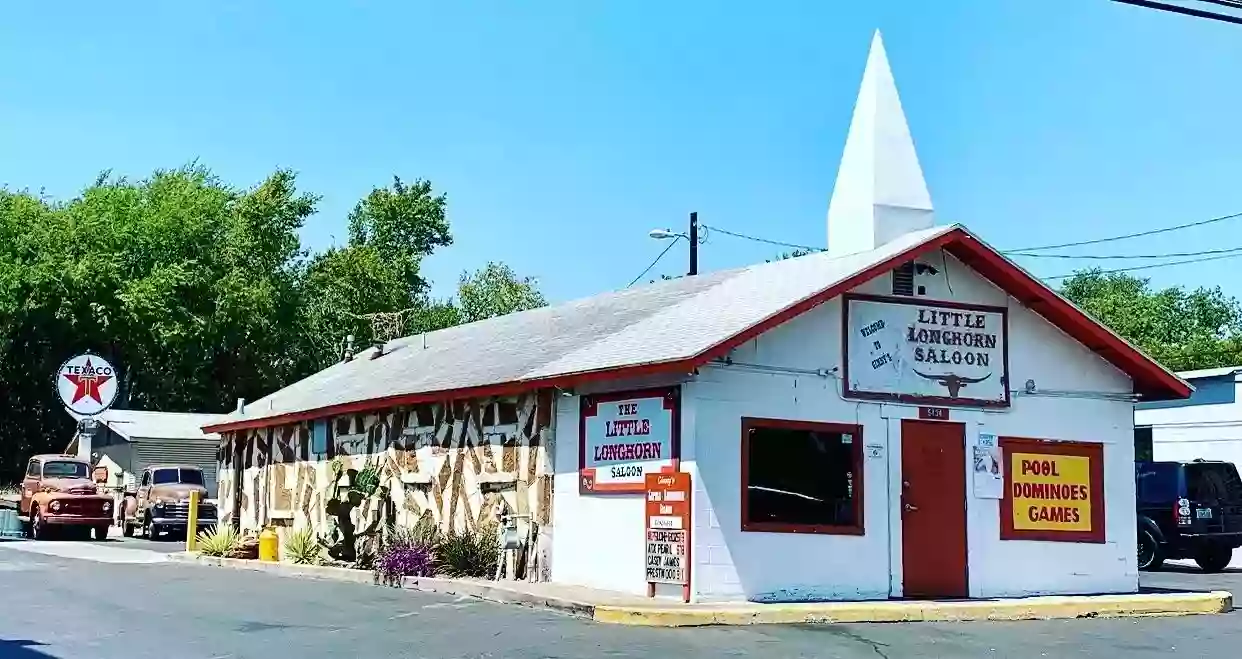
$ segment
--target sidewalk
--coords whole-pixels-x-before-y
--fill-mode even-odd
[[[1232,595],[1225,591],[1084,596],[1058,596],[961,601],[892,601],[771,604],[739,603],[684,604],[676,601],[653,600],[620,593],[559,584],[414,577],[407,577],[402,585],[406,589],[477,598],[495,602],[554,610],[604,623],[672,627],[683,626],[824,623],[1070,619],[1090,617],[1143,617],[1225,613],[1233,609]],[[169,554],[171,561],[266,572],[286,576],[366,583],[374,583],[371,573],[352,569],[205,557],[185,553]]]

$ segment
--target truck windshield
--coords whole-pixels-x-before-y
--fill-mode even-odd
[[[43,478],[88,478],[88,469],[86,464],[80,462],[66,461],[52,461],[44,464],[43,469]]]
[[[158,469],[153,472],[153,484],[157,485],[166,484],[181,484],[202,485],[204,484],[202,472],[196,469]]]

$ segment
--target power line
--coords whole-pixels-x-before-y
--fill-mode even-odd
[[[804,250],[811,252],[817,252],[824,251],[823,248],[819,248],[780,241],[773,240],[732,231],[718,227],[714,225],[704,225],[709,230],[744,239],[766,244],[782,247]]]
[[[1171,262],[1105,270],[1101,270],[1093,271],[1097,274],[1110,274],[1160,268],[1195,263],[1242,257],[1242,250],[1234,253],[1175,261]],[[1079,273],[1066,274],[1048,277],[1043,277],[1044,280],[1054,280],[1070,278]]]
[[[1242,16],[1218,13],[1187,6],[1154,0],[1114,0],[1120,3],[1195,17],[1237,24],[1242,24]],[[1235,9],[1242,9],[1242,4],[1233,0],[1197,0],[1200,2]]]
[[[1156,254],[1106,255],[1076,255],[1054,254],[1036,254],[1013,251],[1004,253],[1010,256],[1020,256],[1034,258],[1101,260],[1154,259],[1159,259],[1183,257],[1194,257],[1212,255],[1229,254],[1242,251],[1242,246],[1233,248],[1188,252]]]
[[[1068,247],[1082,247],[1088,244],[1101,244],[1109,242],[1126,241],[1137,238],[1184,230],[1242,217],[1242,211],[1195,222],[1187,222],[1182,225],[1157,228],[1151,230],[1093,239],[1088,241],[1067,242],[1014,249],[1005,249],[1002,254],[1040,258],[1078,258],[1101,259],[1124,258],[1166,258],[1188,256],[1205,256],[1209,254],[1232,252],[1232,249],[1218,249],[1202,252],[1182,252],[1162,254],[1136,254],[1130,257],[1123,254],[1116,256],[1052,256],[1052,254],[1032,254],[1026,252],[1045,252],[1051,249],[1062,249]],[[823,252],[823,247],[812,247],[807,244],[799,244],[792,242],[777,241],[712,225],[707,228],[725,235],[750,241],[797,249],[805,249],[810,252]]]
[[[644,277],[671,249],[677,243],[680,236],[676,236],[673,240],[670,240],[668,245],[665,248],[647,267],[626,286],[627,289],[632,286]]]
[[[1242,217],[1242,212],[1232,214],[1199,221],[1168,227],[1116,236],[1090,240],[1023,248],[1005,251],[1001,252],[1008,255],[1017,252],[1025,252],[1042,251],[1081,246],[1098,244],[1154,235],[1196,227]]]

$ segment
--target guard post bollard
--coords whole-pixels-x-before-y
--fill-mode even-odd
[[[189,496],[189,505],[186,532],[186,552],[195,552],[197,539],[198,514],[200,494],[198,491],[192,491]]]

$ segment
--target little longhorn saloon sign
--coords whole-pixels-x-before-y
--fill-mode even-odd
[[[844,297],[845,363],[845,395],[859,398],[972,406],[1008,406],[1009,400],[1007,361],[1007,309],[999,307],[855,295]]]
[[[117,395],[118,389],[117,374],[112,365],[98,355],[84,354],[68,359],[60,368],[56,377],[56,384],[60,398],[67,409],[78,415],[89,417],[100,414],[111,406]]]

